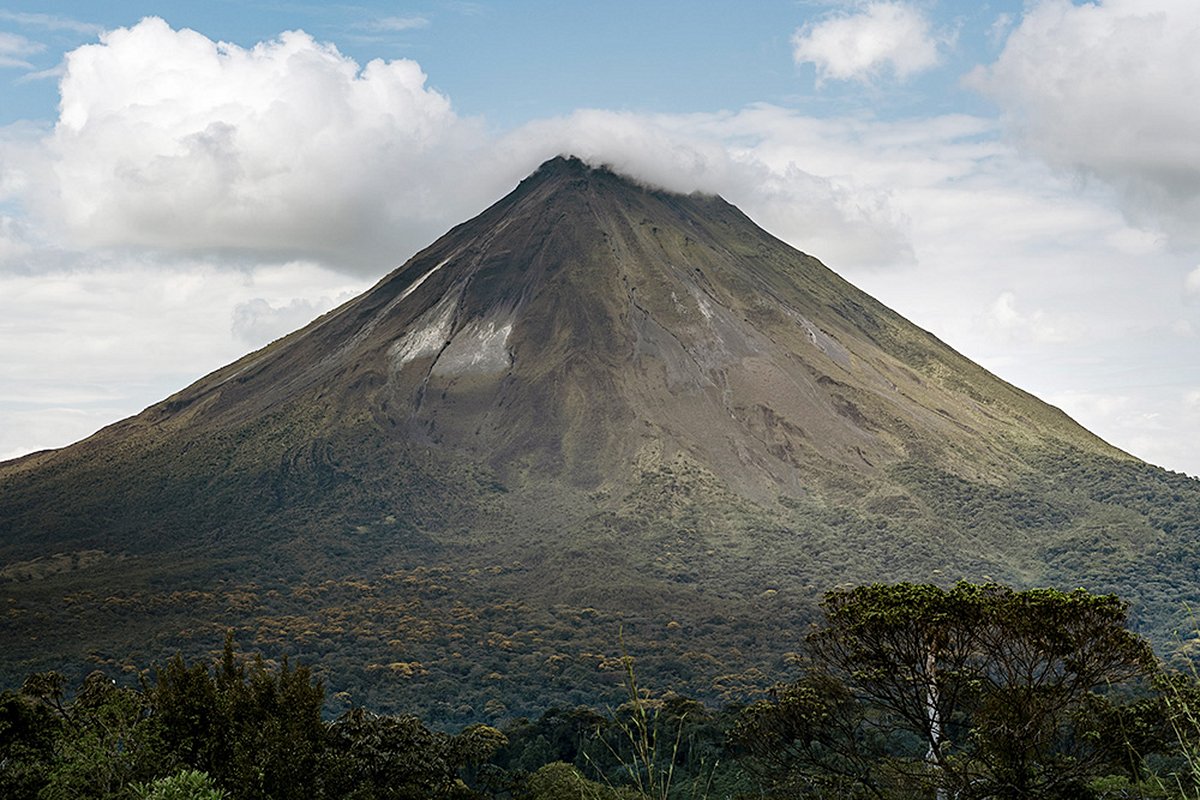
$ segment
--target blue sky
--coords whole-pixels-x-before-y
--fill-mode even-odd
[[[816,2],[358,2],[0,2],[0,458],[71,442],[160,398],[357,293],[442,232],[492,203],[544,159],[568,151],[673,190],[720,192],[770,231],[804,250],[1003,377],[1063,408],[1109,441],[1155,463],[1200,476],[1200,133],[1200,4],[1187,0],[1042,0],[978,3],[920,0]]]
[[[207,2],[46,2],[4,3],[5,27],[47,47],[23,57],[38,70],[53,70],[65,49],[92,41],[100,30],[132,25],[145,16],[161,16],[174,27],[194,28],[212,39],[250,47],[290,29],[302,29],[362,64],[372,59],[414,58],[428,72],[431,86],[452,97],[460,114],[485,116],[491,125],[506,129],[535,117],[566,113],[580,107],[679,113],[736,109],[754,101],[800,106],[824,113],[862,110],[862,97],[836,85],[813,91],[814,65],[793,63],[791,36],[801,22],[827,14],[834,4],[794,2],[584,2],[434,2],[424,5],[385,3],[264,3],[211,0]],[[932,23],[956,40],[945,52],[947,69],[922,77],[896,95],[894,86],[871,97],[870,113],[885,117],[979,105],[978,95],[958,87],[954,76],[1000,51],[991,26],[1004,15],[1019,16],[1021,2],[926,4]],[[2,120],[52,117],[57,97],[35,82],[10,84]]]

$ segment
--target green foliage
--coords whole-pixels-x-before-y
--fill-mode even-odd
[[[645,796],[630,788],[614,788],[585,778],[575,766],[561,762],[552,762],[541,767],[529,777],[516,796],[519,800],[644,800]]]
[[[25,692],[4,691],[0,696],[0,797],[22,800],[35,797],[40,788],[47,783],[57,743],[62,735],[63,718],[54,708]],[[37,683],[37,676],[31,676],[32,682]]]
[[[0,465],[0,578],[7,601],[0,681],[17,682],[30,669],[122,670],[181,653],[191,661],[206,656],[217,623],[270,658],[294,654],[339,688],[329,714],[360,705],[448,727],[538,714],[545,708],[620,703],[619,673],[599,667],[616,626],[623,624],[644,676],[707,702],[747,702],[770,685],[833,581],[996,579],[1018,585],[1084,585],[1129,599],[1138,630],[1168,643],[1200,554],[1200,485],[1121,455],[1043,403],[998,380],[806,257],[758,230],[723,200],[648,193],[592,173],[587,203],[537,189],[463,226],[360,299],[76,446]],[[463,288],[461,321],[485,317],[523,297],[513,345],[522,354],[503,378],[450,379],[387,356],[452,284]],[[192,750],[222,718],[215,695],[178,712],[180,758],[216,763],[219,753]],[[720,364],[719,392],[708,362],[718,338],[745,355]],[[395,305],[414,278],[438,266],[437,277],[403,304]]]
[[[228,796],[224,791],[217,788],[206,773],[196,770],[185,769],[173,775],[158,779],[148,784],[132,786],[132,793],[136,800],[225,800]]]
[[[1200,796],[1200,674],[1194,664],[1186,671],[1177,670],[1163,673],[1156,682],[1159,703],[1157,708],[1166,734],[1166,738],[1177,757],[1171,777],[1180,790],[1190,796]]]
[[[205,771],[220,786],[237,790],[239,798],[309,798],[326,732],[320,715],[325,691],[306,668],[291,668],[286,658],[278,669],[269,668],[260,658],[248,663],[236,655],[231,637],[227,639],[221,662],[211,669],[202,663],[190,667],[178,656],[155,673],[154,685],[146,693],[163,731],[163,750],[173,762]]]
[[[617,767],[608,771],[636,790],[638,796],[658,800],[687,796],[698,799],[706,797],[717,762],[705,763],[704,756],[693,752],[698,743],[707,712],[701,704],[674,695],[657,700],[639,686],[632,656],[622,655],[627,700],[600,730],[598,738]],[[585,752],[585,757],[593,769],[606,774],[600,762]]]
[[[91,798],[98,800],[559,800],[703,800],[707,798],[930,798],[940,792],[963,800],[1185,798],[1198,797],[1200,679],[1192,672],[1160,672],[1145,642],[1124,628],[1126,606],[1112,596],[961,583],[947,589],[920,584],[872,585],[827,594],[824,624],[809,636],[801,679],[777,685],[770,698],[714,712],[700,702],[669,692],[648,692],[628,657],[613,659],[614,674],[624,677],[625,703],[605,714],[581,706],[495,727],[477,722],[454,734],[429,727],[414,715],[375,715],[358,706],[327,722],[320,718],[324,687],[306,670],[238,654],[230,637],[215,662],[190,664],[178,656],[126,686],[95,672],[71,692],[61,673],[34,673],[19,690],[0,693],[0,797],[24,800]]]
[[[763,789],[776,797],[860,797],[887,790],[896,780],[889,766],[898,754],[906,754],[910,759],[919,756],[913,749],[914,739],[893,726],[886,728],[874,725],[877,716],[868,705],[859,701],[844,684],[819,673],[776,687],[770,700],[757,701],[744,709],[730,735],[738,751],[746,755],[744,766],[755,774]]]
[[[931,585],[873,585],[828,594],[823,605],[826,623],[809,637],[812,665],[807,679],[780,690],[773,701],[748,708],[738,734],[777,786],[807,785],[812,794],[831,791],[827,781],[833,775],[851,792],[893,791],[940,787],[962,797],[1030,798],[1066,796],[1110,770],[1128,770],[1132,760],[1121,731],[1106,723],[1119,716],[1111,687],[1153,674],[1156,662],[1147,643],[1125,629],[1126,606],[1114,597],[1044,589],[1019,592],[1002,586],[959,583],[948,591]]]
[[[59,700],[57,681],[50,681],[50,693],[38,699],[50,703],[62,716],[62,734],[57,743],[45,785],[37,796],[42,800],[76,800],[114,798],[127,784],[152,776],[159,750],[158,727],[150,718],[150,710],[143,695],[135,689],[117,686],[104,673],[96,672],[88,675],[70,705],[62,705]],[[39,691],[46,690],[46,682],[38,681],[32,688]]]
[[[476,796],[459,777],[460,770],[486,761],[508,741],[500,731],[485,725],[471,726],[456,736],[430,730],[414,716],[378,716],[356,707],[328,725],[328,747],[321,770],[324,790],[328,797],[352,797],[361,800],[465,800]]]
[[[554,708],[615,706],[623,702],[619,668],[601,667],[621,625],[645,680],[714,705],[755,700],[789,669],[788,654],[801,649],[802,632],[819,616],[818,600],[834,581],[911,580],[948,586],[959,577],[1018,585],[1084,586],[1129,600],[1131,626],[1166,653],[1178,642],[1171,631],[1189,629],[1179,600],[1198,579],[1195,553],[1200,551],[1200,482],[1141,465],[1068,450],[1022,452],[1028,467],[1005,476],[965,474],[914,458],[835,498],[817,491],[758,505],[723,488],[712,473],[681,457],[645,466],[627,492],[591,493],[550,483],[495,491],[498,475],[479,467],[372,444],[366,428],[330,445],[343,468],[355,457],[388,463],[398,477],[338,483],[327,508],[302,519],[229,506],[215,536],[232,549],[219,553],[127,554],[62,559],[62,571],[9,581],[12,644],[0,659],[0,686],[19,682],[30,669],[63,669],[75,683],[93,668],[129,671],[179,651],[193,664],[211,651],[215,619],[235,630],[239,641],[277,662],[286,653],[314,667],[337,692],[324,712],[331,717],[359,704],[382,713],[418,713],[428,724],[451,729],[482,719],[494,725]],[[289,486],[303,478],[301,466],[272,451],[269,466],[287,462]],[[550,548],[530,538],[543,529],[563,531]],[[189,518],[163,525],[189,531],[202,521]],[[191,442],[188,453],[207,452],[204,442]]]

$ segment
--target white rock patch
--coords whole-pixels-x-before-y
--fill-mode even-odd
[[[829,334],[825,332],[803,317],[798,317],[800,323],[808,335],[811,343],[818,349],[836,363],[845,368],[850,369],[851,358],[848,350]]]
[[[451,376],[469,374],[491,374],[507,370],[512,365],[512,356],[506,345],[513,326],[512,320],[501,321],[497,319],[473,321],[461,329],[442,353],[433,368],[432,373],[439,376]]]
[[[388,349],[393,371],[397,371],[406,364],[418,358],[437,355],[449,340],[458,298],[457,293],[451,292],[446,295],[434,306],[429,309],[414,322],[413,327]],[[415,285],[407,290],[412,291]]]
[[[396,303],[402,301],[416,291],[416,289],[432,275],[448,263],[452,259],[448,257],[444,259],[415,281],[400,294],[396,299]]]

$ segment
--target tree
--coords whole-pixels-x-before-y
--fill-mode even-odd
[[[458,775],[465,767],[485,761],[508,742],[503,733],[487,725],[471,725],[456,736],[430,730],[415,716],[380,716],[355,707],[329,725],[327,751],[324,758],[323,781],[325,795],[329,797],[351,797],[363,800],[465,800],[479,796],[464,784]]]
[[[239,798],[310,799],[317,779],[321,754],[325,744],[325,728],[321,715],[325,687],[304,667],[292,668],[286,658],[278,668],[270,668],[260,657],[248,661],[238,656],[231,637],[227,637],[221,661],[212,668],[202,662],[189,667],[178,655],[155,673],[155,680],[146,693],[163,736],[163,749],[174,767],[204,770],[218,786],[236,792]]]
[[[131,782],[153,776],[160,752],[156,726],[148,723],[149,710],[142,693],[133,688],[118,686],[102,672],[94,672],[85,678],[72,701],[64,702],[64,682],[57,673],[37,674],[26,681],[22,691],[59,715],[61,721],[47,772],[47,782],[37,796],[46,800],[95,798],[100,799],[114,797]]]
[[[226,800],[228,794],[214,786],[207,773],[194,770],[183,770],[173,775],[158,779],[148,784],[132,786],[132,793],[137,800]]]
[[[588,779],[582,776],[575,766],[561,762],[553,762],[543,766],[527,778],[522,789],[515,795],[521,800],[593,800],[645,800],[646,796],[629,787],[615,788]]]
[[[1091,778],[1128,765],[1127,749],[1109,733],[1109,687],[1152,674],[1156,667],[1150,645],[1126,629],[1126,606],[1115,597],[1042,589],[1017,591],[995,584],[977,585],[961,582],[948,591],[932,585],[876,584],[827,594],[822,604],[826,622],[809,636],[811,666],[804,681],[778,690],[775,701],[748,708],[737,736],[776,780],[815,786],[836,776],[845,796],[948,792],[956,797],[1026,798],[1071,796]]]
[[[0,797],[22,800],[34,798],[48,780],[63,722],[61,717],[54,708],[25,692],[18,693],[6,690],[0,694]],[[61,706],[61,692],[58,698]]]

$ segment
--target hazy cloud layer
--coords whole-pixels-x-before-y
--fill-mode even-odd
[[[1200,295],[1200,266],[1198,266],[1188,274],[1185,279],[1185,288],[1188,293],[1196,295]]]
[[[0,19],[27,28],[35,28],[53,31],[67,31],[91,35],[99,34],[102,30],[101,26],[54,14],[26,12],[16,12],[5,10],[0,10]]]
[[[1027,336],[1038,343],[1049,344],[1067,344],[1078,340],[1088,332],[1085,326],[1065,315],[1055,315],[1043,309],[1038,309],[1028,313],[1018,308],[1015,293],[1005,290],[990,307],[989,321],[995,329],[1006,335]]]
[[[936,66],[940,60],[938,40],[927,17],[915,5],[902,2],[869,2],[856,13],[839,12],[819,22],[806,24],[795,32],[792,39],[794,61],[798,64],[811,63],[816,67],[818,82],[829,79],[868,82],[888,72],[900,81]]]
[[[266,299],[258,297],[238,303],[232,310],[232,333],[239,340],[252,347],[257,347],[275,340],[303,327],[341,302],[352,299],[353,295],[347,294],[336,299],[326,296],[315,298],[291,298],[285,303],[274,305]]]
[[[367,29],[378,31],[397,32],[426,28],[430,25],[430,20],[426,17],[418,15],[394,16],[381,18],[366,24]]]
[[[1200,3],[1183,0],[1113,0],[1075,5],[1065,0],[1048,0],[1032,7],[1009,37],[996,64],[976,70],[967,81],[997,101],[1023,144],[1054,164],[1099,178],[1119,190],[1125,211],[1139,224],[1159,227],[1185,247],[1200,243],[1200,102]]]
[[[367,288],[368,284],[305,262],[259,264],[251,271],[240,271],[196,261],[80,256],[71,266],[34,274],[0,274],[0,460],[45,447],[64,446],[121,417],[136,413],[215,369],[309,321],[317,313]]]

